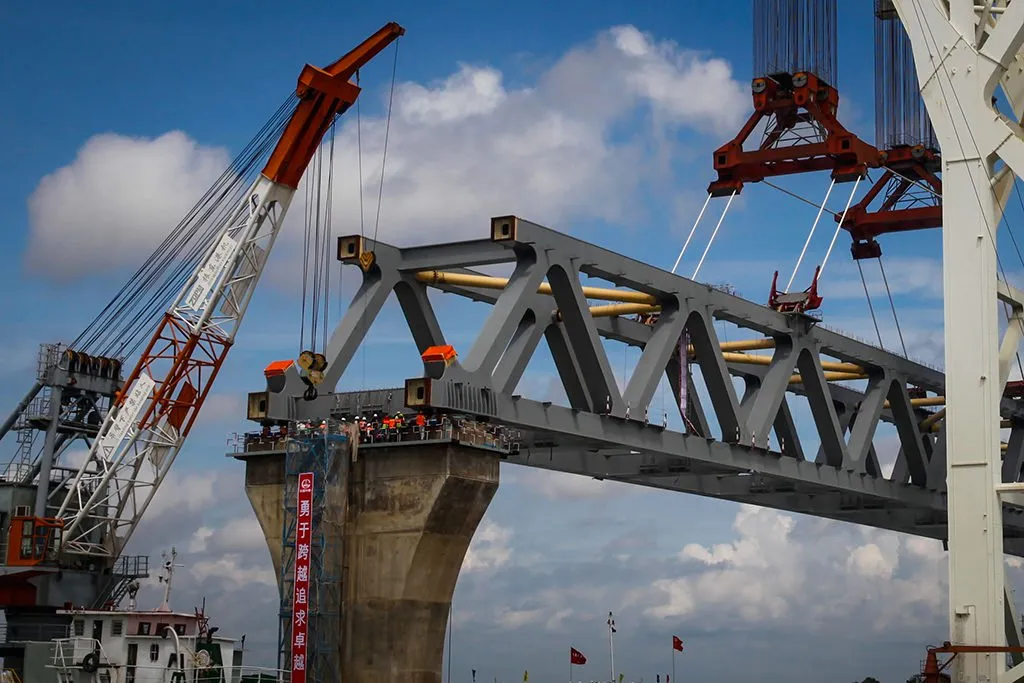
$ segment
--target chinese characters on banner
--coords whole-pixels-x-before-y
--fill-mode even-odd
[[[307,646],[308,640],[308,603],[309,587],[311,530],[314,474],[309,472],[299,474],[298,480],[296,529],[295,536],[294,586],[292,610],[291,683],[306,683]]]

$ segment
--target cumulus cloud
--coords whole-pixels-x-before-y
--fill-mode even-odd
[[[266,549],[266,540],[258,522],[253,514],[243,517],[233,518],[220,526],[214,527],[205,525],[196,530],[189,541],[188,552],[193,553],[201,553],[209,551],[222,552],[253,551]]]
[[[461,572],[477,572],[495,569],[504,565],[508,562],[512,554],[510,543],[512,536],[512,530],[485,519],[477,530],[464,559]]]
[[[633,490],[630,485],[608,480],[601,480],[552,470],[517,468],[512,480],[525,486],[552,500],[581,500],[623,495]]]
[[[71,278],[137,262],[153,249],[222,172],[230,159],[225,149],[201,145],[181,131],[172,131],[153,139],[133,137],[107,133],[91,137],[78,152],[72,163],[44,177],[28,200],[31,230],[25,261],[29,269],[64,278]]]
[[[750,624],[798,618],[808,623],[843,616],[869,619],[878,630],[930,615],[939,618],[945,602],[945,557],[938,542],[823,520],[804,521],[801,528],[794,516],[764,508],[743,505],[734,522],[736,537],[732,542],[712,545],[687,544],[679,554],[679,577],[659,579],[633,599],[648,604],[644,613],[655,618],[674,618],[715,613],[721,618]]]
[[[508,86],[502,73],[489,65],[462,64],[448,77],[432,83],[400,83],[396,88],[389,138],[379,238],[401,244],[484,235],[488,216],[516,212],[565,230],[576,220],[622,221],[636,209],[636,192],[645,178],[665,175],[653,162],[668,149],[672,133],[689,130],[721,137],[734,129],[749,106],[748,97],[727,61],[687,50],[627,26],[618,26],[567,52],[530,87]],[[151,140],[106,134],[88,140],[72,163],[43,178],[29,200],[32,233],[24,263],[34,271],[71,278],[111,267],[137,264],[221,172],[228,158],[224,150],[205,147],[177,130]],[[376,232],[376,204],[387,124],[384,116],[362,116],[360,131],[354,116],[343,118],[335,143],[334,231],[357,232],[360,185],[364,194],[368,232]],[[286,252],[298,243],[305,194],[299,189],[281,242]],[[362,184],[358,174],[357,135],[362,133]],[[642,121],[633,133],[623,136],[621,124]],[[666,199],[674,196],[666,184]]]

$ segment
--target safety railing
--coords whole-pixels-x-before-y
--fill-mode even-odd
[[[493,425],[457,417],[433,416],[425,418],[421,425],[416,417],[396,418],[374,415],[372,419],[358,422],[360,447],[431,442],[459,443],[474,447],[491,449],[506,453],[516,453],[519,449],[519,432],[499,425]],[[338,434],[353,422],[332,419],[321,423],[311,422],[294,424],[289,429],[270,433],[256,432],[234,435],[228,442],[234,453],[284,452],[290,439],[305,439],[317,437],[325,433]]]
[[[458,443],[475,447],[491,449],[506,453],[519,452],[518,432],[500,426],[485,424],[471,420],[453,419],[443,417],[430,419],[423,424],[412,422],[404,422],[396,424],[379,421],[365,423],[360,430],[360,447],[431,442]]]

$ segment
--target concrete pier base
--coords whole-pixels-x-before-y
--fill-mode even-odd
[[[347,519],[338,546],[343,549],[343,570],[340,644],[344,683],[440,683],[444,642],[452,595],[470,541],[499,485],[499,458],[495,453],[454,444],[424,444],[360,450],[349,477]],[[246,492],[265,535],[275,570],[279,576],[282,558],[281,533],[284,510],[284,456],[280,453],[252,453],[242,456],[246,463]],[[331,498],[343,492],[327,492]]]

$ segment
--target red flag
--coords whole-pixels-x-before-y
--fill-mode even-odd
[[[672,646],[674,650],[682,652],[684,648],[683,647],[683,643],[679,637],[673,635],[672,640]]]
[[[571,664],[576,665],[585,665],[587,660],[583,653],[571,647],[570,650],[570,660]]]

